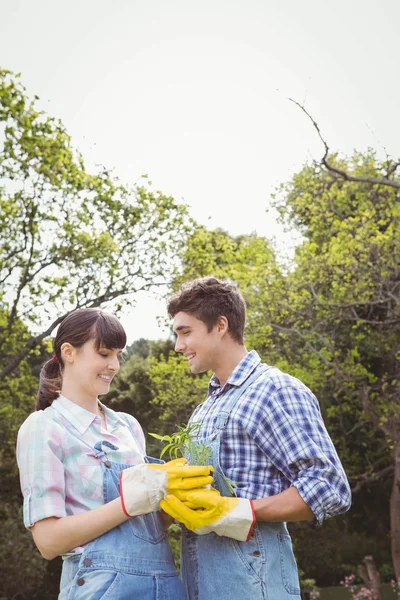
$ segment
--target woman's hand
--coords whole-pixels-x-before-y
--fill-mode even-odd
[[[181,458],[162,464],[140,464],[121,471],[120,480],[120,494],[123,511],[128,516],[135,516],[160,510],[160,501],[169,494],[182,490],[193,490],[212,484],[213,478],[210,474],[212,467],[208,466],[187,466],[187,459]]]

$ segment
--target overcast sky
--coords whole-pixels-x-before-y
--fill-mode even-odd
[[[285,242],[271,214],[266,213],[274,186],[285,181],[309,159],[320,157],[322,149],[312,125],[288,97],[304,102],[319,124],[330,146],[346,154],[371,147],[400,156],[399,0],[338,0],[329,3],[318,0],[199,0],[0,0],[0,66],[20,73],[28,92],[40,96],[40,105],[49,115],[61,118],[90,169],[97,163],[115,168],[115,173],[129,183],[148,173],[154,187],[188,204],[194,217],[211,228],[222,227],[233,234],[255,232]],[[131,342],[142,336],[152,338],[165,334],[156,324],[155,315],[163,312],[163,305],[146,296],[123,319]]]

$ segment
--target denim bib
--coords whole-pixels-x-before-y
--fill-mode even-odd
[[[133,517],[87,544],[82,554],[64,557],[60,588],[59,600],[131,600],[135,599],[146,600],[187,600],[182,583],[177,574],[172,554],[161,519],[159,511],[144,515]],[[120,497],[119,482],[120,472],[131,466],[108,461],[106,448],[119,449],[107,441],[98,441],[93,449],[103,473],[103,490],[104,504]],[[154,458],[145,457],[145,462],[165,462]],[[70,433],[76,435],[70,428]]]

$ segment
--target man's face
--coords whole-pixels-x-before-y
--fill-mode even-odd
[[[220,337],[218,334],[216,326],[209,332],[205,323],[197,318],[193,315],[182,311],[175,315],[173,329],[176,335],[175,351],[183,354],[187,359],[192,373],[196,374],[205,372],[209,370],[215,370],[215,367],[218,362],[218,356],[220,349]]]

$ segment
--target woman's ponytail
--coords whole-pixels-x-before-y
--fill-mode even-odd
[[[55,354],[52,359],[48,360],[43,366],[40,373],[40,380],[36,403],[36,410],[43,410],[52,404],[53,401],[59,396],[61,388],[62,381],[61,362]]]

